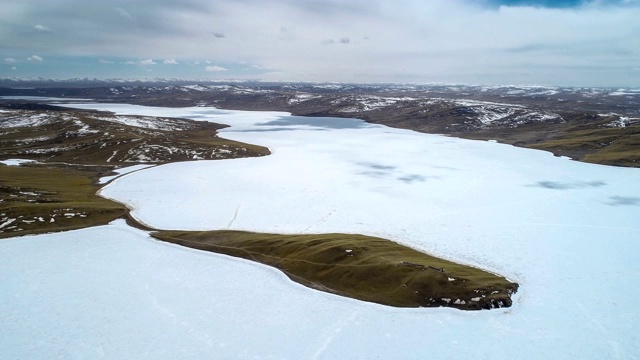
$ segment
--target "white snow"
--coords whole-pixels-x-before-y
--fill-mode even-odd
[[[622,88],[615,91],[609,92],[609,95],[613,96],[617,96],[636,95],[640,95],[640,89],[626,89]]]
[[[149,167],[154,166],[155,165],[140,164],[138,165],[129,166],[121,168],[112,170],[118,174],[116,175],[102,177],[100,178],[98,183],[101,184],[105,184],[114,179],[132,172],[138,171]]]
[[[95,130],[91,129],[89,125],[82,122],[83,121],[78,120],[74,120],[74,124],[77,126],[81,126],[80,127],[79,129],[75,131],[76,134],[81,136],[99,133],[102,131],[98,130]]]
[[[1,163],[8,166],[19,166],[26,163],[33,163],[37,162],[35,160],[23,159],[8,159],[6,160],[0,160],[0,164]]]
[[[345,113],[355,113],[363,111],[370,111],[379,109],[393,105],[399,102],[407,102],[416,101],[416,98],[406,97],[384,97],[369,95],[364,95],[360,96],[345,96],[332,100],[331,103],[335,105],[341,105],[345,103],[350,104],[355,103],[356,105],[347,106],[339,109],[340,112]]]
[[[634,124],[640,122],[640,118],[630,117],[626,116],[622,116],[616,113],[610,112],[612,113],[598,114],[598,116],[605,117],[610,117],[614,116],[618,118],[610,122],[604,125],[604,126],[609,127],[614,127],[623,128],[631,124]]]
[[[295,94],[295,96],[289,99],[288,98],[288,103],[291,104],[297,104],[314,99],[320,96],[306,93],[298,93],[300,94]]]
[[[106,162],[108,163],[115,157],[119,150],[114,150],[116,151],[113,151],[112,155],[108,158]],[[105,145],[104,143],[103,145]],[[100,183],[102,183],[101,181]]]
[[[368,111],[377,109],[392,105],[398,102],[403,101],[414,101],[417,99],[411,98],[386,97],[370,96],[361,96],[356,98],[359,103],[363,105],[363,110]]]
[[[560,115],[554,113],[534,111],[525,106],[521,105],[483,101],[471,100],[461,100],[457,99],[452,101],[459,106],[470,107],[476,113],[477,117],[484,125],[488,125],[494,122],[507,119],[516,115],[510,122],[514,127],[528,121],[536,121],[541,122],[560,119]]]
[[[3,218],[3,222],[1,223],[0,224],[0,229],[4,228],[5,227],[16,221],[18,219],[12,218]]]
[[[35,127],[44,125],[52,123],[57,121],[56,117],[46,113],[35,114],[29,113],[23,113],[17,112],[18,116],[11,118],[4,118],[2,122],[0,123],[0,127],[4,128],[23,127]]]
[[[445,99],[439,99],[446,101],[451,101],[455,103],[460,106],[467,106],[471,107],[478,106],[490,106],[504,108],[509,108],[526,109],[527,107],[522,105],[503,103],[484,101],[464,99],[457,99],[453,100]]]
[[[615,120],[606,125],[606,126],[623,128],[629,125],[634,124],[640,122],[640,118],[636,118],[621,116],[620,115],[617,121]]]
[[[181,87],[183,88],[196,91],[201,91],[199,92],[205,91],[209,91],[212,89],[208,87],[200,85],[187,85]]]
[[[382,236],[444,257],[499,273],[522,284],[512,308],[468,313],[448,308],[399,309],[343,298],[302,287],[275,270],[257,264],[153,241],[145,234],[120,223],[77,231],[0,241],[0,347],[8,358],[82,357],[87,358],[257,358],[330,359],[573,358],[632,359],[640,352],[640,312],[635,310],[640,293],[640,264],[636,259],[640,246],[640,170],[570,162],[547,153],[494,143],[423,134],[345,119],[303,119],[284,113],[227,111],[197,107],[174,109],[111,104],[81,105],[131,115],[187,117],[232,125],[220,132],[223,137],[268,146],[273,155],[259,158],[174,163],[138,171],[116,179],[100,191],[103,196],[125,202],[141,222],[164,229],[235,229],[289,233],[346,232]]]
[[[511,107],[500,107],[482,106],[478,106],[473,108],[478,114],[478,118],[484,125],[489,124],[495,121],[501,120],[513,115],[516,113],[516,109]]]
[[[49,136],[39,136],[39,137],[24,139],[17,140],[14,142],[21,144],[31,144],[37,142],[41,142],[48,141],[53,139],[53,137]]]
[[[618,123],[616,124],[617,126],[622,128],[627,126],[631,119],[628,117],[622,117],[622,115],[619,119]]]

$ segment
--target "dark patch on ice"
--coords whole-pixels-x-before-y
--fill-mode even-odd
[[[364,171],[357,174],[362,175],[363,175],[371,177],[378,178],[384,177],[389,175],[389,173],[381,171]]]
[[[369,167],[373,169],[382,171],[389,172],[395,170],[397,167],[389,165],[385,165],[376,163],[358,163],[359,165]]]
[[[211,109],[209,109],[205,111],[195,111],[188,114],[188,118],[193,119],[191,118],[202,119],[210,119],[211,115],[224,115],[230,113],[227,111]]]
[[[411,175],[406,175],[398,178],[398,181],[399,180],[408,184],[410,184],[416,182],[424,182],[429,179],[437,179],[441,177],[437,176],[426,176],[415,174],[409,174]]]
[[[396,166],[380,164],[381,163],[365,162],[360,162],[356,164],[367,169],[356,174],[363,175],[375,178],[380,178],[392,176],[397,176],[396,179],[403,182],[407,184],[418,182],[424,182],[430,179],[437,179],[441,176],[427,176],[416,174],[394,175],[398,172],[398,168]]]
[[[548,189],[559,190],[567,190],[585,188],[590,188],[601,187],[607,185],[607,183],[602,181],[582,182],[567,183],[551,181],[540,181],[535,184],[530,186],[540,187]]]
[[[616,196],[611,196],[609,202],[605,203],[612,206],[640,206],[640,198],[636,197]]]
[[[367,162],[360,162],[356,164],[358,165],[367,168],[366,170],[358,173],[360,175],[364,175],[378,178],[390,175],[397,170],[397,166],[386,165],[377,163]]]
[[[285,116],[277,119],[261,123],[257,123],[258,126],[308,126],[327,129],[356,129],[368,127],[371,127],[371,125],[361,120],[344,118],[320,117]]]

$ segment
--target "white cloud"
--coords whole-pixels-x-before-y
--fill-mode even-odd
[[[42,25],[38,25],[40,24],[36,25],[35,24],[34,28],[39,31],[44,32],[50,32],[52,31],[48,28]]]
[[[7,63],[14,63],[17,61],[15,60],[17,59],[13,58],[8,57],[10,58],[6,58],[3,60]]]
[[[167,59],[163,61],[163,64],[170,64],[174,65],[179,64],[175,59]]]
[[[172,59],[179,54],[183,64],[204,65],[227,64],[234,69],[251,64],[259,64],[270,71],[270,80],[309,81],[361,81],[505,83],[550,83],[579,86],[636,86],[640,81],[635,70],[629,78],[629,69],[637,67],[640,56],[640,33],[637,26],[640,13],[638,2],[584,1],[583,5],[571,8],[554,8],[523,6],[486,6],[494,1],[454,0],[404,0],[401,7],[394,0],[323,0],[311,1],[277,0],[268,1],[252,0],[193,0],[177,1],[137,0],[135,8],[126,1],[92,2],[89,9],[82,0],[30,0],[0,12],[0,44],[19,53],[37,53],[46,58],[68,54],[94,54],[96,59]],[[13,32],[2,23],[40,24],[60,35],[54,42],[47,36],[33,36],[33,31]],[[48,14],[45,26],[42,14]]]
[[[32,55],[32,56],[27,58],[28,61],[41,62],[43,61],[43,58],[37,55]]]
[[[196,61],[198,60],[194,61],[194,65],[199,65],[200,63],[200,61]]]
[[[133,65],[153,65],[158,64],[152,59],[145,59],[137,61],[130,60],[123,62],[122,63],[122,64]],[[100,61],[103,63],[108,63],[106,62]],[[109,60],[104,60],[107,61]]]
[[[208,72],[213,72],[225,71],[229,70],[227,69],[226,68],[214,65],[209,65],[211,66],[208,66],[204,69]]]
[[[102,64],[112,64],[115,62],[110,60],[99,59],[99,62]]]
[[[16,69],[17,71],[17,67],[15,66],[11,67],[10,69],[15,71]]]

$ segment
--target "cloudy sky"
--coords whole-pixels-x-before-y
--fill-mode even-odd
[[[271,81],[393,82],[495,84],[526,84],[580,86],[640,87],[640,0],[559,1],[547,0],[179,0],[28,0],[3,0],[0,15],[0,77],[42,77],[63,79],[76,77],[109,78],[257,79]]]

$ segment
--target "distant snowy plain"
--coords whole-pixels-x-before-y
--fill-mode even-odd
[[[230,229],[287,233],[347,232],[384,237],[447,258],[497,272],[522,285],[512,308],[473,312],[442,308],[400,309],[358,301],[308,289],[287,279],[281,272],[256,263],[159,242],[119,220],[110,225],[69,232],[3,240],[0,246],[0,349],[6,358],[272,359],[634,359],[640,355],[640,314],[636,308],[640,293],[640,170],[578,163],[546,153],[489,142],[472,141],[383,127],[351,119],[295,117],[285,113],[228,111],[205,108],[157,108],[118,104],[73,104],[77,107],[112,111],[119,114],[192,118],[232,125],[220,132],[223,137],[269,147],[273,155],[259,158],[177,163],[144,169],[113,180],[100,194],[129,205],[140,222],[162,229]]]

